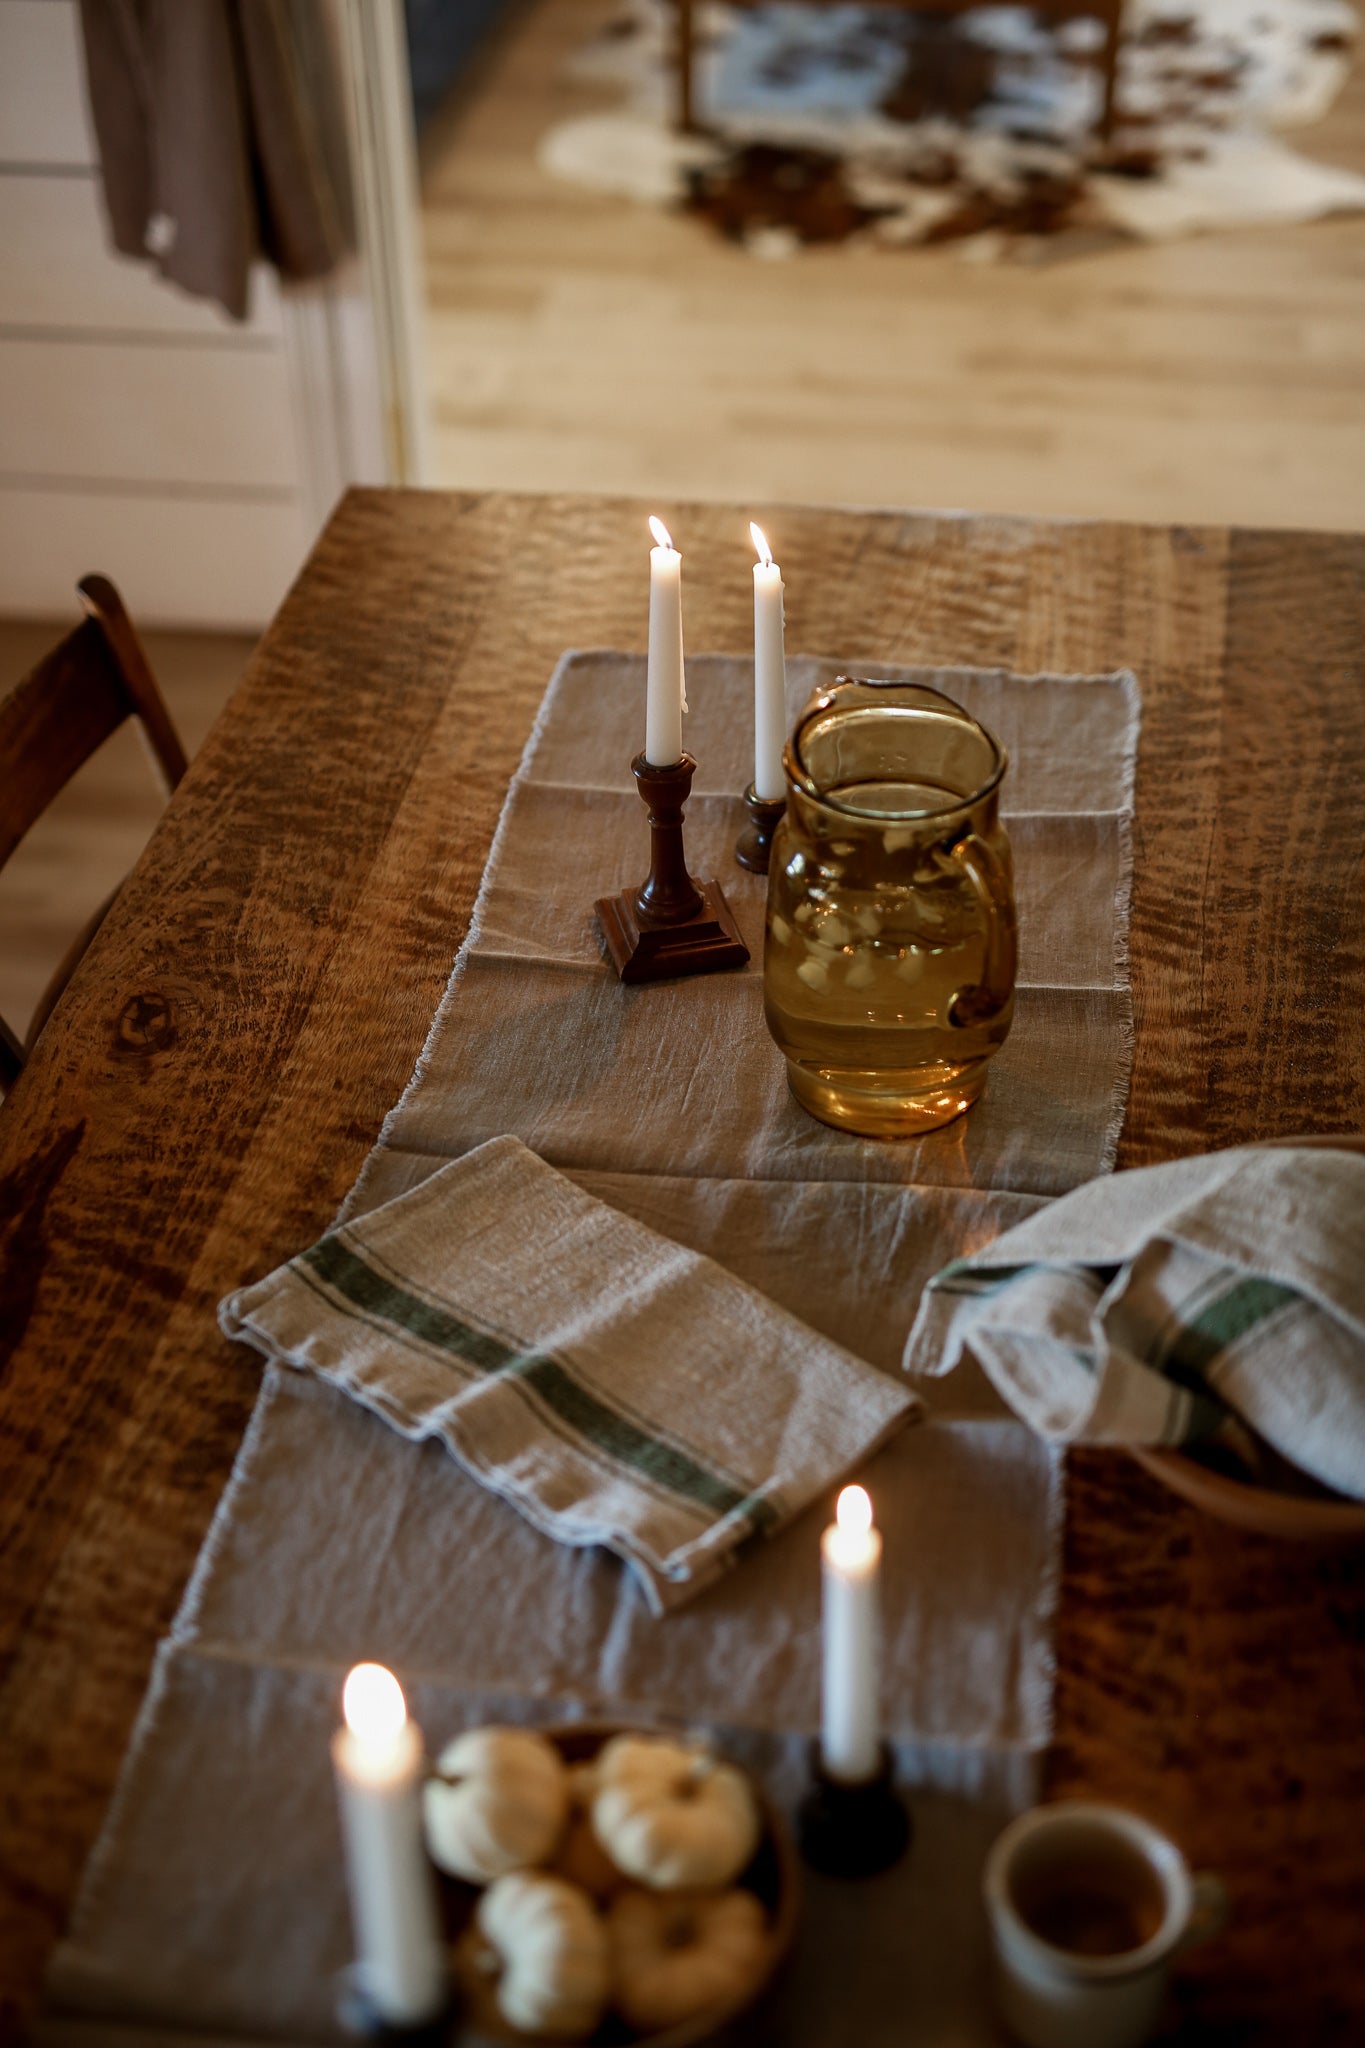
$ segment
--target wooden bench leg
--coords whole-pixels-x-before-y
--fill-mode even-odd
[[[677,126],[682,133],[695,133],[698,129],[694,100],[695,76],[695,29],[694,0],[676,0]]]
[[[1100,136],[1107,144],[1112,138],[1116,107],[1116,93],[1118,64],[1122,38],[1122,7],[1121,3],[1109,10],[1106,21],[1106,41],[1103,103],[1100,124]]]

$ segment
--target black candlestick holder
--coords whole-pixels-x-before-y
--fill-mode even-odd
[[[697,763],[686,753],[676,765],[660,768],[649,764],[642,751],[632,762],[632,770],[649,815],[651,855],[650,872],[641,887],[596,901],[596,913],[621,981],[635,983],[713,971],[745,964],[750,957],[718,882],[691,878],[687,870],[683,837],[683,815]]]
[[[851,1784],[831,1776],[825,1768],[817,1738],[810,1745],[811,1786],[797,1812],[798,1841],[805,1860],[823,1874],[852,1879],[874,1876],[897,1863],[909,1847],[913,1831],[911,1816],[894,1786],[892,1755],[888,1744],[881,1744],[879,1770],[872,1779]]]
[[[377,2010],[365,1989],[362,1972],[354,1964],[342,1972],[337,1980],[336,2017],[341,2029],[351,2038],[383,2048],[445,2048],[450,2039],[454,2012],[454,1997],[449,1995],[441,2011],[425,2021],[403,2024],[385,2019]]]
[[[749,815],[735,845],[735,858],[738,864],[751,872],[764,874],[768,873],[773,834],[786,809],[786,797],[767,799],[758,797],[752,781],[744,793],[743,800]]]

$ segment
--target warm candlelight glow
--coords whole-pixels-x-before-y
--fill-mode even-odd
[[[837,1500],[835,1524],[826,1531],[824,1540],[827,1557],[841,1572],[859,1575],[874,1569],[881,1552],[881,1539],[873,1524],[872,1501],[863,1487],[855,1485],[842,1490]]]
[[[672,551],[673,545],[668,531],[661,520],[651,515],[648,522],[652,535],[659,546]]]
[[[771,567],[773,559],[770,548],[762,529],[755,522],[750,522],[750,530],[752,541],[764,567]]]
[[[357,1982],[365,2003],[381,2021],[407,2028],[433,2019],[447,2002],[445,1954],[439,1931],[433,1874],[423,1846],[421,1801],[424,1772],[424,1746],[419,1726],[409,1719],[402,1689],[388,1668],[364,1662],[350,1670],[343,1689],[344,1726],[333,1736],[332,1755],[343,1831],[357,1958]]]
[[[385,1667],[372,1663],[363,1663],[353,1668],[345,1683],[343,1694],[343,1713],[348,1727],[357,1740],[368,1745],[380,1746],[395,1743],[407,1721],[406,1703],[398,1681]]]
[[[836,1518],[839,1529],[845,1536],[855,1538],[866,1536],[872,1526],[873,1512],[870,1497],[863,1487],[855,1485],[844,1488],[839,1495],[836,1508]]]
[[[826,1772],[849,1783],[866,1783],[876,1774],[879,1758],[878,1582],[882,1543],[873,1521],[872,1501],[864,1488],[855,1484],[840,1491],[835,1520],[822,1537],[823,1574],[823,1672],[821,1753]]]

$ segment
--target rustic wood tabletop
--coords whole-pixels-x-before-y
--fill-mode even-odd
[[[863,665],[930,660],[1073,671],[1132,665],[1143,687],[1131,956],[1139,1038],[1120,1165],[1141,1164],[1255,1138],[1365,1129],[1365,541],[1343,536],[596,500],[354,491],[344,500],[88,954],[0,1117],[0,2031],[19,2032],[107,1803],[158,1638],[172,1617],[255,1398],[259,1366],[217,1333],[216,1301],[327,1225],[410,1072],[465,929],[505,788],[555,660],[566,645],[642,645],[644,513],[659,511],[686,548],[689,646],[743,650],[751,636],[747,520],[771,521],[788,585],[788,645]],[[1072,1455],[1051,1788],[1128,1799],[1174,1829],[1195,1864],[1221,1869],[1234,1897],[1231,1930],[1182,1967],[1171,2026],[1203,2041],[1345,2040],[1365,2034],[1365,1950],[1360,1942],[1365,1782],[1365,1553],[1321,1552],[1237,1534],[1171,1497],[1122,1453]]]

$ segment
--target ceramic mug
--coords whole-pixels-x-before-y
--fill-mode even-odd
[[[1218,1877],[1192,1874],[1175,1842],[1140,1817],[1114,1805],[1064,1800],[1034,1809],[1015,1820],[996,1841],[986,1861],[982,1887],[993,1943],[999,2011],[1011,2033],[1028,2048],[1134,2048],[1147,2039],[1158,2020],[1171,1961],[1182,1950],[1217,1933],[1227,1919],[1227,1893]]]

